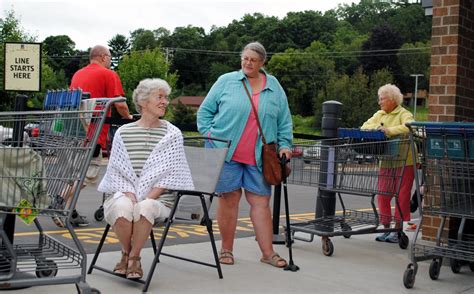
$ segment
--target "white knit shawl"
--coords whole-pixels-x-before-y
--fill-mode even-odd
[[[194,186],[190,170],[185,156],[181,131],[169,122],[162,120],[167,126],[167,133],[154,148],[143,167],[140,177],[138,177],[133,169],[132,165],[121,135],[121,128],[119,128],[115,134],[110,157],[106,173],[99,186],[98,191],[106,193],[127,192],[134,192],[138,201],[145,199],[148,193],[155,187],[173,190],[193,190]],[[121,195],[121,193],[117,193],[116,195]]]

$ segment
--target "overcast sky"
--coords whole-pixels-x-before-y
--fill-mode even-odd
[[[122,34],[128,37],[130,32],[136,29],[141,28],[152,30],[163,26],[172,32],[177,27],[191,25],[205,28],[207,34],[213,25],[218,27],[226,26],[234,20],[239,20],[246,14],[261,13],[267,16],[276,16],[281,19],[290,11],[294,12],[308,10],[325,11],[329,9],[336,8],[338,4],[356,2],[360,1],[338,0],[331,1],[325,0],[231,0],[166,0],[25,0],[0,0],[0,14],[3,19],[7,11],[13,9],[20,20],[22,26],[29,34],[37,36],[37,41],[41,42],[47,37],[53,35],[68,35],[76,44],[76,49],[84,50],[97,44],[107,45],[107,41],[111,39],[115,34]]]

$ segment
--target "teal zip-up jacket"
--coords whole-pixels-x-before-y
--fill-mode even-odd
[[[230,140],[231,145],[225,161],[230,162],[248,120],[251,109],[250,102],[241,81],[245,80],[248,89],[251,91],[250,85],[244,73],[242,70],[221,75],[211,88],[200,107],[197,113],[197,124],[198,130],[202,135],[215,137]],[[283,89],[275,77],[264,72],[267,78],[266,84],[260,95],[258,109],[258,115],[267,143],[274,142],[278,144],[279,150],[284,149],[291,149],[293,136],[292,129],[292,120],[286,95]],[[261,153],[263,144],[259,133],[255,151],[255,155],[258,168],[262,169]]]

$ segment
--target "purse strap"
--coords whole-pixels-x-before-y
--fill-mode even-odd
[[[250,103],[251,105],[256,118],[257,124],[261,135],[262,141],[264,145],[266,144],[266,140],[264,136],[262,128],[259,120],[258,113],[253,102],[249,91],[245,83],[245,80],[243,79],[241,80],[247,95],[250,101]]]

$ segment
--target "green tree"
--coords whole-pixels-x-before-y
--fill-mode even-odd
[[[63,72],[68,82],[69,82],[73,75],[80,67],[81,55],[76,55],[77,51],[75,49],[75,43],[69,36],[65,35],[59,35],[55,36],[49,36],[43,40],[43,49],[46,58],[46,62],[54,71],[58,73]]]
[[[322,102],[331,100],[340,101],[343,105],[341,117],[342,121],[341,126],[345,127],[354,128],[360,127],[362,123],[372,116],[378,110],[377,95],[373,96],[373,88],[369,82],[369,77],[364,74],[362,69],[357,69],[353,76],[342,75],[332,78],[327,84],[325,88],[320,91],[315,101],[315,114],[317,126],[320,126],[322,111]],[[373,79],[379,83],[383,78],[387,78],[386,74],[388,71],[374,73],[377,77]],[[385,84],[386,82],[381,83]]]
[[[12,10],[5,12],[6,18],[0,18],[0,86],[0,111],[4,111],[11,110],[13,106],[14,100],[17,93],[15,92],[8,92],[4,91],[4,42],[35,42],[37,37],[31,35],[23,29],[21,25],[20,20],[15,14],[16,13]]]
[[[208,82],[209,88],[218,78],[220,76],[225,73],[235,70],[235,67],[232,67],[226,64],[215,62],[211,64],[210,71],[208,78]]]
[[[111,53],[112,57],[112,69],[116,69],[119,63],[125,54],[128,54],[130,50],[130,43],[128,39],[123,35],[119,34],[116,34],[112,39],[108,41],[108,45],[110,48]]]
[[[431,39],[432,18],[424,16],[424,9],[418,4],[412,4],[404,6],[398,8],[393,11],[393,15],[389,17],[387,21],[394,30],[400,34],[404,43],[413,43],[422,41],[423,42]]]
[[[397,58],[398,49],[401,47],[402,43],[400,35],[396,32],[387,24],[383,24],[374,28],[373,29],[368,40],[364,42],[362,46],[363,52],[360,58],[360,60],[365,72],[370,75],[377,70],[388,68],[394,75],[399,76],[400,70]]]
[[[358,58],[359,58],[362,45],[367,40],[368,36],[367,34],[362,35],[349,23],[345,21],[339,21],[337,28],[334,34],[333,42],[330,44],[329,49],[332,53],[331,56],[334,60],[336,68],[336,72],[340,74],[353,74],[360,65]]]
[[[129,55],[125,55],[120,63],[117,71],[121,79],[128,102],[128,104],[133,106],[131,99],[133,91],[141,80],[147,78],[160,78],[166,80],[173,89],[176,84],[177,76],[175,73],[171,73],[168,65],[160,48],[156,48],[152,50],[136,51],[132,51]]]
[[[320,90],[334,74],[334,63],[325,57],[328,52],[324,45],[315,40],[312,45],[304,50],[289,49],[282,53],[274,54],[268,64],[268,70],[277,77],[287,94],[290,107],[292,114],[300,114],[304,116],[312,115],[314,107],[314,99]]]
[[[282,21],[282,26],[284,29],[284,35],[292,41],[289,44],[293,43],[295,48],[306,48],[310,46],[312,42],[317,40],[325,44],[329,44],[333,39],[333,35],[337,26],[337,19],[335,14],[329,13],[322,14],[320,11],[305,11],[303,12],[289,12],[286,17]]]
[[[357,3],[339,5],[335,11],[338,18],[349,22],[353,27],[357,29],[360,34],[364,34],[372,30],[376,26],[385,22],[390,16],[394,15],[394,7],[388,2],[384,1],[362,0],[358,3]]]
[[[65,35],[59,35],[55,36],[50,36],[44,39],[43,44],[43,49],[48,55],[52,57],[63,56],[70,56],[74,54],[75,47],[75,43],[69,36]]]
[[[428,85],[430,70],[431,48],[431,44],[430,40],[425,42],[407,43],[403,44],[397,56],[399,65],[404,79],[404,83],[403,83],[405,91],[412,91],[414,88],[415,79],[409,75],[413,74],[422,74],[425,76],[419,80],[419,88],[423,89],[427,89],[429,85]]]
[[[155,39],[155,35],[153,31],[140,28],[130,33],[131,37],[130,36],[131,49],[134,50],[150,50],[155,48],[159,45],[158,44],[157,40]]]
[[[173,123],[179,126],[195,124],[196,122],[196,115],[195,111],[185,105],[181,102],[179,101],[173,110]]]
[[[206,89],[207,73],[206,69],[210,67],[208,65],[209,59],[206,54],[204,43],[205,32],[203,28],[190,26],[184,27],[177,27],[169,38],[169,42],[176,48],[173,54],[171,66],[171,70],[179,73],[179,78],[178,85],[180,88],[193,84],[197,85],[190,87],[199,89],[201,91]],[[198,93],[186,93],[189,95],[194,95]]]

